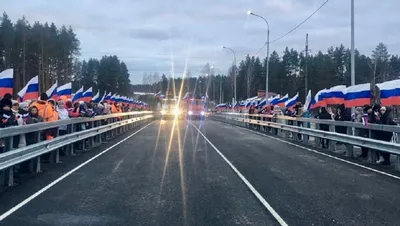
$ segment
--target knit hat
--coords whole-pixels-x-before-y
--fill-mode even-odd
[[[19,105],[18,101],[14,100],[12,100],[12,105],[14,106],[15,105]]]
[[[12,94],[8,93],[4,94],[4,97],[2,98],[7,99],[11,100],[12,98]]]
[[[22,109],[29,106],[30,105],[26,102],[23,102],[19,104],[19,107]]]
[[[0,100],[0,109],[1,111],[4,106],[8,106],[11,107],[12,105],[12,101],[10,99],[4,98]]]
[[[45,93],[41,93],[40,98],[41,101],[47,101],[49,99],[48,95],[44,92]]]

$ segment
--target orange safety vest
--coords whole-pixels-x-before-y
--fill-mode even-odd
[[[55,111],[51,105],[46,102],[42,101],[36,101],[30,106],[35,106],[38,110],[38,115],[42,117],[44,121],[44,122],[48,122],[57,120],[58,119],[58,115],[57,114],[57,119],[54,119],[54,115]]]

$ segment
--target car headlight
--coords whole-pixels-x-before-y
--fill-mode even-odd
[[[201,111],[201,115],[204,116],[205,114],[205,112],[203,111]]]
[[[191,111],[189,111],[188,114],[191,115],[194,113]]]
[[[166,114],[166,111],[165,110],[161,110],[161,114],[164,114],[162,115]]]
[[[180,113],[179,109],[174,109],[174,114],[176,115],[180,114]]]

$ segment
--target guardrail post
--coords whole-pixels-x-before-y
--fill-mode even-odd
[[[14,185],[14,166],[12,166],[8,168],[3,170],[2,175],[4,175],[4,177],[2,179],[4,180],[2,184],[6,186],[11,187]],[[15,137],[7,137],[5,140],[5,152],[12,151],[13,149],[13,138]]]
[[[95,137],[97,136],[92,136],[89,141],[90,148],[91,147],[93,147],[95,143]],[[94,128],[95,126],[95,121],[92,121],[91,124],[91,128]]]
[[[336,141],[332,140],[327,140],[328,145],[327,143],[328,149],[330,151],[335,151],[336,143]],[[335,130],[335,126],[333,125],[329,125],[329,132],[333,132],[334,134]]]
[[[50,163],[58,163],[60,162],[59,153],[60,149],[56,149],[56,150],[50,152],[50,160],[49,158]],[[57,132],[56,137],[59,137],[60,135],[59,130],[57,127]]]
[[[113,131],[112,130],[108,130],[110,131],[107,131],[106,135],[106,139],[109,140],[112,136]],[[108,125],[112,123],[113,122],[113,118],[109,118],[108,120],[107,118],[107,123]]]
[[[86,145],[85,139],[83,139],[77,144],[81,143],[82,151],[83,153],[86,149],[86,147],[85,143]],[[86,130],[86,123],[83,123],[81,124],[80,125],[82,129],[82,124],[85,128]]]
[[[98,142],[101,143],[102,143],[102,141],[103,133],[102,133],[98,135]],[[100,127],[102,125],[102,121],[97,121],[97,127]]]
[[[396,155],[395,165],[395,169],[398,171],[400,171],[400,155]],[[394,141],[397,143],[400,143],[399,137],[400,139],[400,133],[394,133],[396,134],[398,139]]]
[[[309,136],[305,134],[302,135],[303,140],[302,138],[304,144],[308,144],[309,142]],[[304,128],[308,128],[308,123],[306,122],[302,122],[302,127]]]
[[[353,145],[349,144],[344,145],[346,146],[346,156],[349,157],[354,157],[354,149]],[[353,127],[346,127],[347,129],[347,134],[350,136],[354,135],[353,134]]]
[[[376,150],[370,148],[368,154],[369,154],[368,158],[369,162],[374,163],[377,161],[377,154]],[[367,130],[369,131],[369,138],[372,139],[372,131],[371,129]]]
[[[41,167],[40,156],[37,157],[32,159],[31,159],[29,163],[29,168],[31,172],[33,172],[37,173],[41,171]],[[39,131],[35,133],[36,139],[39,143],[41,140],[41,132]]]
[[[111,137],[114,137],[116,133],[115,129],[112,129],[111,132]],[[111,121],[111,123],[114,123],[116,118],[112,118]]]
[[[314,137],[314,147],[318,148],[322,145],[322,141],[324,141],[319,137]],[[315,123],[315,128],[316,130],[320,130],[320,125],[319,123]],[[312,127],[312,124],[310,124],[310,127]]]
[[[290,136],[289,131],[285,130],[279,129],[278,133],[281,134],[282,137],[286,139],[290,138]],[[284,119],[282,123],[283,124],[288,125],[289,123],[289,121],[285,119]]]
[[[74,156],[76,155],[74,151],[74,143],[72,143],[67,146],[67,151],[69,156]],[[73,124],[69,127],[68,126],[69,132],[68,130],[69,135],[70,133],[74,133],[75,131],[76,126],[77,125]]]

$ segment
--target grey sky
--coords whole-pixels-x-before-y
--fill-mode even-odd
[[[198,75],[207,61],[225,73],[232,62],[232,55],[229,51],[221,49],[221,45],[225,45],[236,50],[238,62],[247,54],[255,54],[266,40],[266,26],[262,19],[247,15],[247,9],[264,16],[269,21],[271,30],[271,40],[281,36],[295,26],[322,4],[325,0],[206,0],[199,1],[191,0],[78,0],[58,1],[52,0],[0,0],[1,9],[6,11],[13,21],[25,15],[29,21],[54,22],[58,25],[64,24],[72,26],[81,42],[81,58],[100,57],[105,54],[115,54],[127,63],[131,76],[132,83],[141,83],[143,73],[159,72],[169,74],[173,65],[175,76],[182,76],[186,61],[192,76]],[[318,13],[293,33],[281,40],[270,45],[272,49],[281,54],[286,46],[299,50],[304,48],[305,34],[309,32],[309,44],[313,54],[319,50],[325,51],[329,46],[343,44],[350,48],[350,0],[330,0]],[[400,35],[398,13],[400,2],[395,0],[385,0],[377,2],[376,0],[356,0],[356,48],[368,56],[379,41],[384,42],[392,54],[400,53]],[[265,50],[259,55],[265,58]]]

